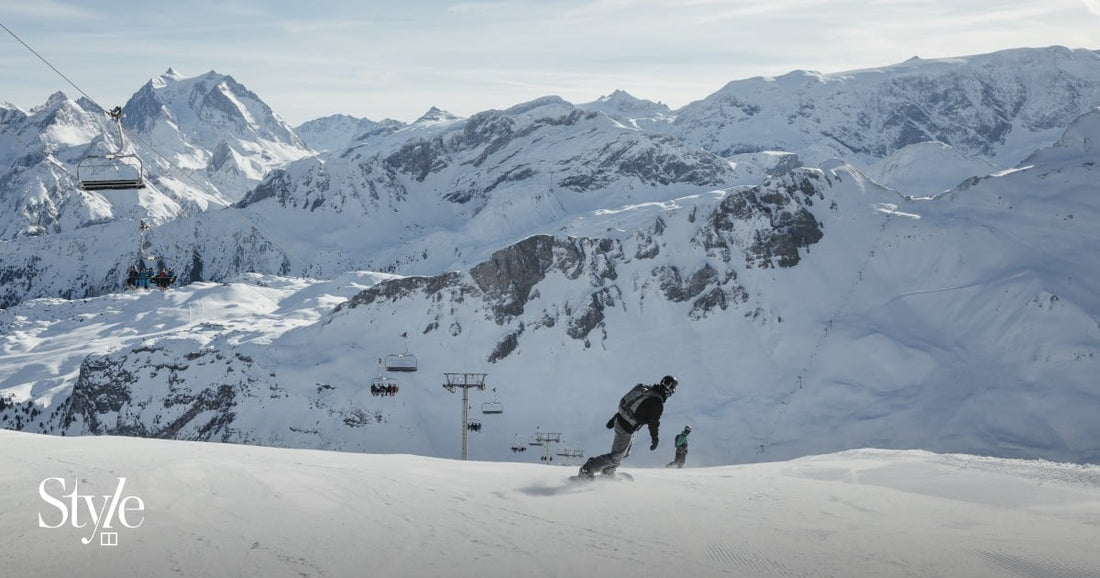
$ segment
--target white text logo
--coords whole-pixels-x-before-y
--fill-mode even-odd
[[[69,524],[74,528],[92,528],[86,537],[81,537],[81,542],[86,545],[91,544],[98,533],[101,546],[118,546],[118,527],[132,529],[140,527],[144,521],[144,513],[145,505],[142,499],[134,495],[127,496],[123,494],[126,478],[117,478],[118,482],[113,494],[99,496],[79,493],[79,480],[73,479],[70,491],[64,478],[51,477],[43,480],[39,486],[39,496],[48,504],[57,510],[58,515],[38,515],[39,528],[56,529]]]

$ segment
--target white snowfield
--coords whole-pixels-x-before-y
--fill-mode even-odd
[[[783,462],[673,470],[623,467],[636,481],[569,482],[573,468],[532,464],[457,461],[406,455],[376,455],[130,438],[70,438],[0,430],[0,574],[13,577],[100,576],[469,576],[473,577],[856,576],[1075,577],[1100,576],[1100,467],[906,451],[856,450]]]

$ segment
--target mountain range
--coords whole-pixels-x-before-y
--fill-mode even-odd
[[[0,243],[0,427],[65,435],[112,434],[451,457],[467,425],[457,418],[458,398],[439,386],[446,372],[488,373],[486,390],[473,392],[473,409],[492,398],[509,408],[502,416],[483,415],[470,455],[479,459],[532,459],[526,443],[534,431],[564,432],[568,445],[601,454],[609,436],[602,427],[625,388],[675,373],[683,385],[667,407],[662,449],[684,423],[697,428],[692,458],[711,465],[778,459],[866,446],[1089,462],[1100,460],[1096,356],[1100,345],[1100,273],[1090,252],[1100,238],[1095,145],[1100,137],[1100,52],[1052,47],[901,64],[833,75],[799,71],[778,77],[741,80],[678,110],[620,92],[579,106],[554,96],[461,118],[434,108],[412,124],[332,116],[290,128],[254,94],[228,76],[212,73],[189,79],[170,70],[141,88],[123,108],[126,139],[145,163],[149,186],[139,191],[78,191],[73,180],[78,159],[118,145],[97,104],[57,94],[29,113],[7,105],[1,111]],[[175,267],[181,282],[168,292],[122,292],[125,270],[139,254],[154,254]],[[406,347],[421,360],[417,373],[391,375],[378,359]],[[398,396],[371,396],[373,378],[401,379]],[[653,466],[669,456],[646,453],[630,459]],[[154,225],[139,238],[138,222]]]

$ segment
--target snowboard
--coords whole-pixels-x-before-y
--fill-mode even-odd
[[[599,474],[590,478],[585,476],[575,475],[568,478],[569,481],[574,482],[585,482],[608,481],[635,481],[631,474],[623,472],[618,472],[613,475],[605,475]]]

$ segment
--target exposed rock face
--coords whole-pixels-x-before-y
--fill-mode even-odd
[[[590,345],[595,330],[602,340],[607,309],[627,306],[652,292],[670,303],[690,303],[687,316],[694,321],[748,301],[748,291],[738,283],[738,268],[793,267],[801,260],[800,252],[823,238],[824,232],[811,210],[833,183],[821,170],[801,169],[790,174],[774,178],[757,187],[746,187],[729,192],[706,213],[686,216],[697,227],[690,243],[708,259],[700,266],[687,270],[676,261],[683,253],[661,257],[667,223],[662,216],[625,239],[534,235],[497,252],[465,273],[388,280],[367,289],[336,309],[335,314],[345,309],[389,303],[403,299],[426,298],[436,312],[435,321],[425,328],[426,333],[446,326],[455,334],[461,333],[461,326],[447,319],[454,303],[477,300],[483,303],[486,320],[510,330],[485,357],[489,362],[502,360],[521,347],[525,334],[563,324],[567,336]],[[551,275],[585,287],[583,298],[558,300],[544,288]],[[625,268],[632,272],[625,280],[619,272]]]
[[[140,347],[118,354],[88,357],[81,366],[80,374],[61,418],[61,425],[68,434],[116,435],[209,441],[237,441],[231,427],[236,417],[234,410],[239,397],[250,395],[259,388],[259,380],[249,358],[240,354],[225,354],[212,350],[197,351],[178,358],[171,349],[156,347]],[[203,380],[195,378],[197,373],[212,374],[224,369],[221,378],[197,387]]]
[[[743,250],[746,267],[792,267],[800,261],[799,249],[807,247],[819,241],[824,235],[818,220],[810,210],[815,200],[824,201],[822,190],[830,184],[829,179],[821,170],[797,170],[785,176],[770,178],[762,185],[732,192],[721,203],[718,209],[709,218],[707,225],[701,228],[696,240],[709,251],[714,251],[727,260],[735,249]],[[747,234],[746,223],[751,223],[751,234]]]

